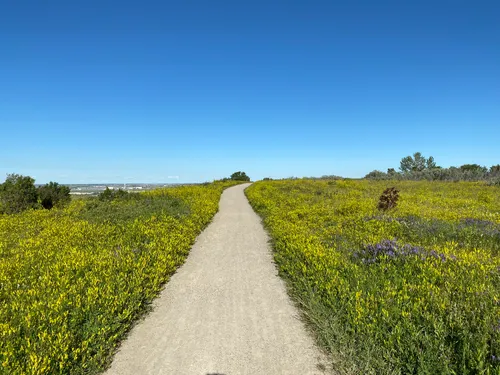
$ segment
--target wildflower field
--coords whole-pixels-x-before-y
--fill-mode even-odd
[[[258,182],[246,189],[246,194],[255,210],[260,214],[272,238],[276,263],[321,345],[331,352],[335,368],[342,374],[500,374],[500,187],[470,182],[434,182],[343,180],[287,180]],[[387,211],[378,210],[379,196],[388,187],[395,187],[401,192],[397,207]]]
[[[105,367],[115,347],[136,318],[144,311],[176,268],[182,264],[195,238],[209,222],[217,211],[222,189],[235,183],[227,182],[164,189],[138,194],[132,194],[119,201],[105,202],[94,199],[75,200],[66,209],[33,210],[13,215],[0,215],[0,374],[92,374]]]

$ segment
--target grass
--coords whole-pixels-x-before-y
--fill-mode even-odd
[[[101,200],[97,197],[92,197],[88,198],[80,211],[78,212],[77,217],[88,222],[99,224],[107,222],[115,224],[131,222],[137,219],[142,219],[154,216],[164,215],[172,217],[181,218],[189,215],[190,209],[188,205],[179,198],[167,195],[154,196],[142,193],[128,193],[120,198],[112,200]]]

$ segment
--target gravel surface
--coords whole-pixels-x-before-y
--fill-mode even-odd
[[[264,375],[285,374],[290,375],[323,374],[328,361],[316,347],[299,318],[299,313],[290,301],[283,282],[277,275],[266,233],[263,228],[259,217],[255,214],[244,195],[244,189],[250,184],[245,184],[226,189],[221,198],[219,211],[212,222],[198,238],[185,263],[171,279],[155,302],[153,311],[135,326],[118,351],[110,368],[105,374],[112,375],[194,374],[199,375]]]

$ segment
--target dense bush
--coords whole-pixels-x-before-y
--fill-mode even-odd
[[[38,188],[38,197],[43,208],[47,209],[51,209],[55,206],[61,206],[65,205],[69,203],[71,199],[70,194],[70,189],[68,186],[60,185],[55,182],[49,182],[49,183]]]
[[[70,188],[55,182],[51,182],[37,188],[34,183],[35,181],[32,177],[15,174],[9,174],[5,182],[0,185],[0,213],[11,214],[18,213],[28,209],[33,209],[40,208],[51,209],[55,206],[63,206],[69,203],[71,199],[70,194]]]
[[[230,177],[231,180],[236,181],[250,181],[250,178],[251,177],[247,176],[245,172],[238,171],[238,172],[233,173]]]
[[[38,195],[37,190],[34,184],[34,179],[28,176],[24,176],[16,174],[8,174],[5,183],[0,184],[0,213],[4,213],[9,214],[18,213],[25,210],[38,207]]]
[[[98,195],[98,199],[101,201],[110,201],[124,199],[128,196],[129,193],[121,189],[111,189],[107,186],[106,189],[100,193]]]
[[[378,170],[375,170],[370,172],[364,177],[367,179],[382,180],[389,179],[389,178],[388,174]]]

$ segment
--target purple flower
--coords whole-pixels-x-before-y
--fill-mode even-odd
[[[377,262],[384,256],[390,259],[404,259],[412,257],[417,257],[424,261],[429,257],[436,259],[439,259],[443,262],[450,260],[456,260],[455,256],[451,254],[448,258],[445,254],[432,250],[428,251],[423,248],[409,244],[402,245],[398,245],[397,241],[395,239],[391,240],[384,240],[378,243],[366,245],[365,247],[352,253],[354,259],[362,258],[362,263],[367,264],[371,264]]]

